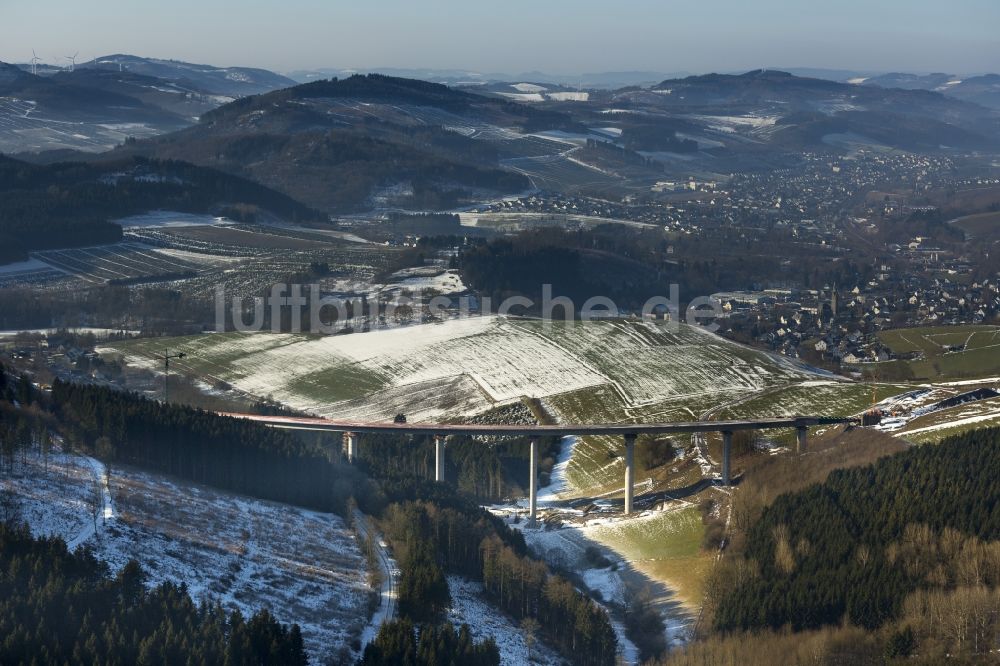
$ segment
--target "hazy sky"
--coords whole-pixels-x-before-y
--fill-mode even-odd
[[[0,60],[26,62],[33,47],[45,62],[61,63],[65,55],[80,51],[78,61],[116,52],[225,65],[252,65],[283,71],[301,68],[374,68],[381,67],[444,68],[513,73],[535,69],[555,73],[633,70],[704,72],[778,66],[801,66],[871,70],[944,71],[960,74],[1000,70],[1000,0],[706,0],[528,0],[285,0],[277,3],[258,0],[37,0],[0,0]]]

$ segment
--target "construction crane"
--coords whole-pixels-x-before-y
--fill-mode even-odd
[[[164,361],[164,404],[168,404],[169,378],[169,363],[171,359],[180,359],[186,357],[186,354],[183,352],[172,354],[166,349],[163,354],[156,355],[156,357]]]
[[[877,390],[878,376],[878,372],[877,368],[873,371],[872,380],[872,399],[871,404],[873,408],[877,403]]]
[[[862,416],[862,426],[869,426],[878,425],[881,421],[882,415],[881,410],[876,409],[877,401],[878,372],[876,368],[871,375],[872,391],[871,404],[868,410]]]

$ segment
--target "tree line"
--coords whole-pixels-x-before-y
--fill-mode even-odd
[[[59,418],[68,440],[75,448],[96,451],[98,439],[104,440],[106,448],[101,455],[108,461],[136,465],[182,478],[257,497],[342,513],[349,497],[366,495],[367,481],[360,472],[340,460],[340,452],[323,448],[317,440],[310,443],[289,432],[270,428],[242,419],[226,417],[186,406],[165,404],[134,394],[102,387],[55,380],[51,394],[52,408]]]
[[[611,298],[620,308],[638,309],[652,296],[669,297],[671,285],[679,285],[681,306],[694,297],[732,289],[755,289],[769,282],[799,281],[804,287],[815,287],[825,283],[854,284],[866,279],[872,268],[853,261],[835,262],[827,251],[805,248],[785,230],[762,231],[759,239],[750,240],[738,229],[708,227],[699,237],[666,234],[660,228],[628,229],[616,223],[573,231],[549,227],[489,240],[471,238],[460,254],[458,263],[465,283],[481,295],[491,298],[495,306],[511,295],[524,295],[540,305],[543,284],[551,284],[553,296],[569,296],[579,308],[587,298],[599,295]],[[773,260],[775,254],[797,258],[794,268]]]

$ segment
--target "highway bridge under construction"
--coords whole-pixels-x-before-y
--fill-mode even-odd
[[[534,523],[537,516],[538,441],[540,437],[586,436],[590,435],[623,436],[625,448],[624,514],[633,513],[634,481],[634,450],[638,436],[642,434],[684,434],[718,432],[723,435],[723,453],[721,485],[731,486],[731,454],[733,433],[739,431],[789,428],[797,430],[796,453],[806,451],[809,427],[857,423],[857,419],[847,418],[801,416],[752,420],[679,422],[667,423],[559,425],[526,425],[370,423],[331,420],[309,417],[269,416],[232,413],[222,415],[256,421],[272,427],[292,430],[343,433],[346,440],[348,461],[353,461],[357,457],[360,436],[366,434],[388,434],[433,436],[435,443],[435,480],[444,482],[445,439],[450,435],[526,437],[530,439],[529,472],[529,520]]]

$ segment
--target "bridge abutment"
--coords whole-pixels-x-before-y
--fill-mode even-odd
[[[796,452],[801,454],[805,452],[807,447],[808,427],[804,426],[798,426],[797,429]]]

